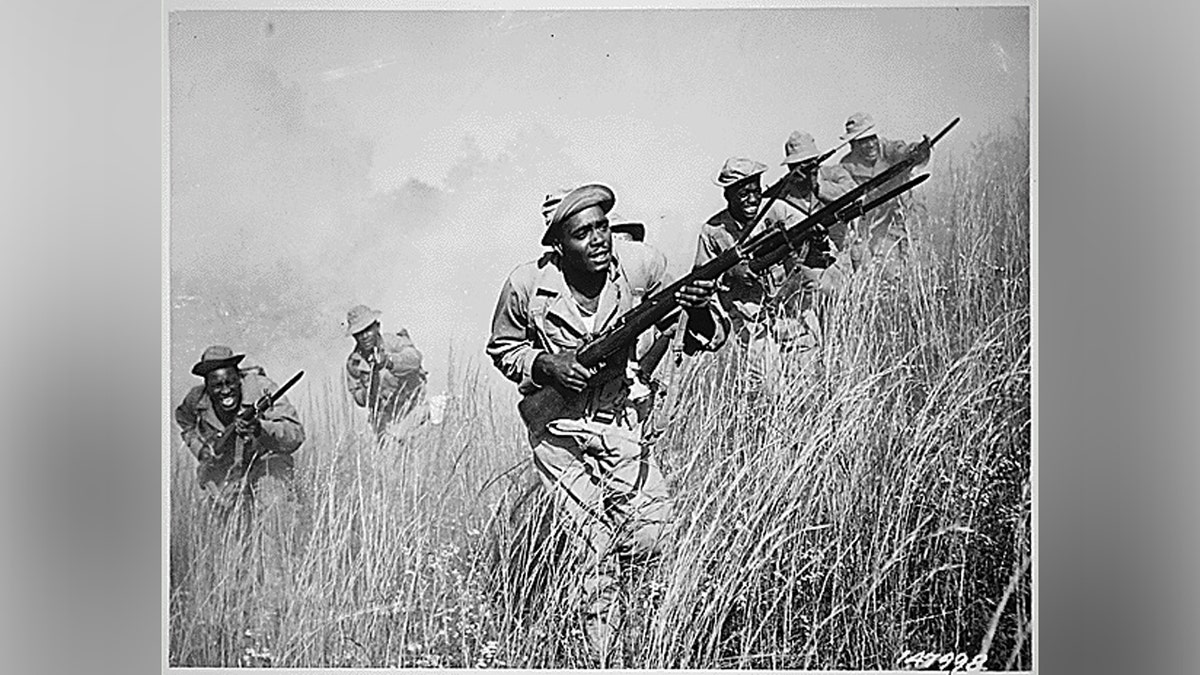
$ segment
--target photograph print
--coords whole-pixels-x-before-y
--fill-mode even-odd
[[[1027,4],[981,6],[503,10],[205,10],[167,4],[164,19],[164,364],[164,654],[166,667],[880,670],[1033,671],[1035,664],[1034,267],[1036,239],[1036,9]]]

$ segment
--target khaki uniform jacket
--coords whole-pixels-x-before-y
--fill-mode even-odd
[[[558,353],[578,349],[589,334],[560,267],[557,254],[550,252],[538,260],[521,265],[510,274],[501,291],[493,317],[491,335],[486,350],[496,367],[509,379],[518,383],[520,394],[527,395],[541,388],[532,378],[533,362],[541,352]],[[595,319],[594,329],[597,334],[650,295],[675,281],[667,269],[667,257],[645,243],[614,241],[608,281],[602,290]],[[631,353],[624,358],[613,358],[603,371],[592,378],[579,403],[579,409],[567,411],[566,416],[583,416],[598,410],[613,410],[623,405],[628,394],[627,363],[636,345],[631,345]],[[683,347],[687,353],[720,348],[728,333],[728,319],[714,302],[710,309],[711,321],[689,321]]]
[[[390,419],[403,404],[411,400],[419,391],[426,379],[426,374],[422,368],[422,356],[406,330],[402,329],[396,333],[381,333],[381,346],[386,359],[386,367],[380,369],[375,398],[371,396],[372,365],[369,359],[356,348],[347,356],[346,369],[346,384],[358,407],[365,407]]]
[[[888,140],[880,137],[880,152],[874,165],[869,163],[853,150],[841,159],[840,165],[851,177],[857,186],[908,157],[917,144],[903,141]],[[894,217],[897,209],[905,199],[905,194],[876,208],[865,216],[869,223],[879,223]],[[872,197],[886,192],[899,186],[911,178],[911,171],[906,171],[869,193],[864,201],[869,201]]]
[[[746,284],[735,280],[727,274],[723,278],[718,294],[721,306],[730,316],[736,329],[740,330],[742,325],[760,320],[765,301],[775,295],[799,264],[795,256],[790,256],[781,263],[772,266],[762,278],[762,284]],[[735,245],[744,232],[744,226],[733,218],[728,209],[724,209],[710,218],[701,228],[696,254],[695,267],[704,265]],[[788,201],[777,199],[760,221],[752,236],[765,229],[777,226],[789,227],[797,223],[807,214]]]
[[[304,441],[305,434],[295,409],[284,395],[259,417],[263,433],[250,441],[243,451],[245,457],[254,457],[266,454],[280,454],[289,455],[295,452]],[[200,457],[201,450],[206,447],[206,440],[220,434],[226,426],[219,420],[203,384],[192,388],[175,411],[175,419],[181,430],[182,439],[194,456]],[[244,404],[253,404],[264,395],[272,393],[277,389],[277,385],[267,377],[253,371],[242,374],[242,398]],[[234,454],[232,447],[225,449],[217,448],[219,455],[215,463],[232,463]],[[237,442],[235,437],[230,443]]]

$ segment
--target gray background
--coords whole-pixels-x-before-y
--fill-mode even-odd
[[[1196,182],[1197,56],[1192,3],[1059,2],[1039,8],[1039,202],[1038,655],[1042,672],[1194,672],[1198,613],[1197,496],[1189,489],[1196,478],[1197,358]],[[161,13],[155,2],[28,4],[8,11],[1,43],[6,65],[4,194],[5,352],[11,359],[4,390],[3,549],[3,645],[8,672],[151,672],[162,667],[160,441],[166,419],[161,419]]]

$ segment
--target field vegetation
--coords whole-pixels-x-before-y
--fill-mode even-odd
[[[1032,669],[1031,313],[1028,137],[1020,120],[1012,129],[986,137],[923,186],[910,225],[916,238],[912,261],[897,278],[866,270],[824,311],[828,333],[816,364],[794,370],[795,385],[770,397],[750,397],[730,375],[727,354],[706,355],[671,373],[653,446],[675,491],[677,517],[669,554],[652,568],[623,570],[626,618],[622,638],[626,666],[646,668],[764,668],[873,669],[900,667],[904,650],[985,654],[987,669]],[[194,480],[194,461],[181,447],[171,450],[169,662],[187,666],[430,667],[581,667],[586,665],[574,602],[582,582],[571,541],[562,535],[531,470],[525,433],[515,413],[515,391],[487,387],[481,357],[450,364],[450,402],[442,423],[424,425],[403,439],[378,444],[337,381],[312,381],[293,397],[309,436],[299,456],[296,501],[267,486],[261,492],[251,536],[239,538],[235,514],[226,518],[205,501]]]

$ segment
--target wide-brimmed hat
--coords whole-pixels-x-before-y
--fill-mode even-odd
[[[541,208],[546,227],[541,243],[544,247],[553,245],[553,233],[557,225],[576,213],[591,206],[600,206],[606,215],[615,205],[615,195],[609,187],[596,183],[590,183],[575,188],[558,190],[547,195]]]
[[[202,377],[215,370],[227,367],[236,367],[244,358],[245,354],[235,354],[230,347],[222,345],[215,345],[207,348],[203,353],[200,360],[191,369],[192,374]]]
[[[617,233],[623,232],[629,234],[634,241],[643,242],[645,238],[645,226],[642,222],[626,220],[614,213],[610,215],[610,228],[612,232]]]
[[[820,155],[820,152],[812,135],[802,131],[793,131],[788,138],[784,145],[785,157],[781,164],[785,165],[802,162]]]
[[[346,335],[352,336],[369,327],[378,320],[382,313],[381,311],[374,310],[365,305],[356,305],[348,311],[346,322]]]
[[[727,160],[712,181],[720,187],[729,187],[747,179],[761,174],[767,170],[766,165],[751,159],[738,157],[732,157]]]
[[[858,112],[851,115],[845,124],[845,128],[846,132],[841,136],[841,140],[845,140],[853,138],[869,138],[876,135],[873,130],[875,125],[873,119],[868,113]]]

